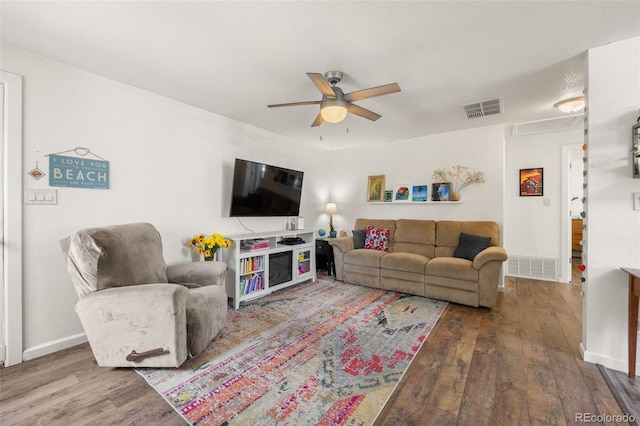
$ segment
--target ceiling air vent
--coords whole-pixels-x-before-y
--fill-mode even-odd
[[[464,110],[467,119],[479,118],[491,115],[499,114],[502,112],[501,107],[501,102],[500,98],[471,103],[463,106],[462,107]]]

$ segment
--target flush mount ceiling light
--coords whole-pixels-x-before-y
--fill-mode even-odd
[[[560,101],[555,104],[554,103],[554,107],[561,111],[565,113],[574,113],[579,111],[584,108],[585,104],[585,96],[579,96]]]

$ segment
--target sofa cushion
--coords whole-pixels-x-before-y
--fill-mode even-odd
[[[423,274],[426,263],[430,260],[429,258],[418,254],[410,253],[404,253],[397,252],[393,253],[390,253],[380,259],[380,268],[385,269]]]
[[[465,233],[461,233],[459,239],[458,245],[454,252],[454,257],[467,259],[472,261],[476,255],[489,246],[492,237],[487,237]]]
[[[389,240],[390,230],[388,229],[379,228],[375,226],[369,225],[366,229],[366,235],[364,247],[366,249],[381,250],[379,251],[389,252]]]
[[[350,265],[365,266],[370,267],[379,268],[380,264],[380,258],[381,258],[389,253],[377,250],[357,249],[346,252],[343,257],[345,265]]]
[[[472,262],[466,259],[451,257],[438,257],[430,260],[426,265],[424,270],[425,275],[427,275],[450,278],[469,281],[478,281],[479,278],[478,271],[472,267]]]
[[[436,221],[430,220],[406,219],[398,219],[396,225],[396,230],[393,245],[393,252],[405,252],[417,254],[431,258],[435,257],[436,231]]]
[[[353,230],[353,236],[354,248],[356,249],[360,249],[364,248],[365,241],[366,235],[366,229],[360,229],[356,230]]]
[[[436,238],[435,257],[441,257],[443,256],[452,257],[458,245],[460,233],[463,233],[486,236],[491,236],[490,246],[499,246],[500,240],[499,228],[497,223],[489,221],[438,221],[436,225]]]

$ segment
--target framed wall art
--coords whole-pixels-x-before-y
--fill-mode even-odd
[[[406,203],[411,202],[411,191],[412,185],[408,184],[397,184],[393,186],[392,202],[402,202]]]
[[[529,169],[520,169],[519,174],[519,180],[520,196],[543,196],[543,168],[531,168]]]
[[[432,184],[432,201],[450,201],[450,182],[439,182]]]
[[[392,202],[393,198],[393,191],[391,190],[386,190],[385,193],[385,202]]]
[[[426,184],[422,184],[420,185],[412,185],[412,189],[411,198],[412,202],[425,202],[429,199],[427,198],[428,190],[428,185]]]
[[[370,202],[384,202],[385,190],[385,175],[368,176],[367,201]]]

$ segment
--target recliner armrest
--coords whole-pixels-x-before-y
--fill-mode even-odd
[[[189,284],[195,284],[198,286],[219,285],[224,287],[227,266],[224,262],[212,261],[203,261],[199,262],[191,262],[167,266],[167,277],[169,282],[189,286]]]
[[[507,260],[507,254],[505,248],[495,246],[491,246],[478,253],[475,257],[473,261],[473,268],[479,269],[485,264],[490,261],[498,261],[503,262]]]

